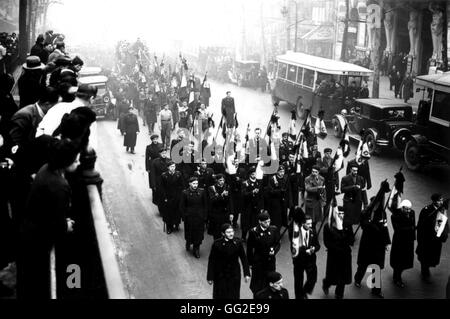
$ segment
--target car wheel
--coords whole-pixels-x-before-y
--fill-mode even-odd
[[[418,170],[422,167],[422,163],[420,159],[420,151],[419,147],[415,141],[411,140],[406,145],[404,152],[404,160],[409,170],[416,171]]]
[[[399,130],[393,134],[393,144],[395,148],[401,151],[404,151],[409,140],[410,140],[411,136],[410,132],[406,130]]]
[[[379,155],[381,151],[379,147],[380,146],[377,146],[375,137],[372,133],[368,132],[366,136],[366,141],[369,151],[370,155]]]
[[[334,135],[334,136],[338,138],[342,138],[343,132],[343,130],[339,122],[336,118],[333,118],[332,120],[332,124]]]

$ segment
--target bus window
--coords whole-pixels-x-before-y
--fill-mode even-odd
[[[436,90],[434,94],[433,107],[432,105],[431,117],[433,117],[437,119],[442,120],[448,123],[450,122],[450,107],[449,109],[450,101],[450,94],[440,91]]]
[[[356,87],[361,87],[362,79],[362,77],[350,76],[349,75],[348,81],[348,85],[350,86],[352,82],[356,82]]]
[[[303,87],[304,86],[311,88],[313,88],[314,84],[314,70],[304,69]]]
[[[278,72],[277,77],[281,79],[285,79],[286,78],[287,66],[285,63],[279,63],[278,68]]]
[[[288,71],[287,78],[288,80],[294,82],[296,81],[297,67],[292,65],[289,65],[288,67]]]
[[[304,69],[300,67],[298,67],[297,78],[296,82],[301,85],[303,84],[303,71]]]

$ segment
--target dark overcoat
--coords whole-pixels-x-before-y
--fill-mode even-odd
[[[219,238],[221,234],[221,226],[226,223],[230,223],[230,215],[233,215],[233,205],[232,203],[228,185],[224,184],[221,188],[218,184],[208,187],[209,210],[208,211],[208,234],[214,236],[214,238]],[[226,190],[228,193],[226,196],[224,193]]]
[[[160,157],[160,149],[162,149],[162,143],[157,143],[155,144],[151,143],[146,147],[145,160],[145,166],[146,170],[148,173],[149,183],[149,187],[152,188],[151,173],[151,165],[152,161],[159,157]]]
[[[345,213],[344,218],[344,225],[352,225],[359,224],[361,217],[361,213],[363,201],[362,189],[365,187],[365,181],[363,177],[358,175],[356,178],[356,183],[354,183],[352,175],[348,175],[343,177],[341,181],[341,190],[344,194],[343,203]],[[360,185],[360,189],[357,188],[356,185]]]
[[[415,223],[415,213],[412,209],[409,213],[404,213],[400,210],[395,210],[391,217],[391,219],[394,231],[392,241],[392,246],[390,256],[390,264],[393,269],[403,270],[413,268],[414,264],[414,243],[416,238]]]
[[[433,205],[427,205],[420,213],[417,225],[417,244],[416,253],[420,262],[425,265],[431,267],[437,266],[440,262],[442,243],[446,241],[448,237],[448,228],[449,230],[448,222],[440,238],[436,236],[435,226],[436,218],[438,212]]]
[[[384,269],[386,245],[391,244],[388,227],[377,220],[371,220],[370,212],[365,211],[361,217],[361,224],[362,232],[358,254],[357,264],[360,266],[367,266],[373,264],[379,265],[381,269]]]
[[[124,117],[123,124],[123,129],[125,133],[124,140],[124,146],[134,148],[136,144],[137,136],[137,132],[139,132],[139,125],[137,117],[135,114],[129,113]]]
[[[213,291],[213,299],[240,299],[241,270],[239,263],[239,259],[241,260],[244,276],[250,276],[249,266],[246,254],[241,240],[237,238],[230,240],[223,238],[214,241],[211,250],[208,261],[207,280],[214,282]]]
[[[188,188],[182,192],[180,203],[180,210],[184,222],[185,238],[186,242],[195,246],[199,246],[202,242],[204,238],[204,228],[207,217],[207,200],[205,190],[199,188],[195,190]]]
[[[151,182],[151,187],[153,191],[153,198],[152,200],[154,204],[159,206],[161,203],[162,192],[161,187],[161,178],[163,173],[167,171],[167,165],[169,161],[169,159],[160,157],[152,161],[151,166],[150,176]]]
[[[286,175],[282,178],[274,174],[269,180],[267,190],[266,203],[265,207],[267,207],[271,220],[271,224],[276,225],[279,229],[283,226],[287,227],[287,209],[292,206],[292,198],[290,190],[289,177]]]
[[[326,224],[324,227],[324,243],[327,249],[326,276],[327,283],[330,285],[339,285],[343,284],[346,285],[352,283],[352,251],[351,247],[354,243],[354,239],[351,227],[347,227],[342,230],[339,230]]]
[[[235,105],[234,98],[230,97],[224,97],[226,98],[222,99],[221,110],[223,116],[226,122],[227,128],[231,128],[235,127],[235,120],[234,115],[236,111],[235,110]]]
[[[178,170],[171,174],[167,171],[162,174],[161,179],[161,198],[162,214],[163,220],[166,224],[171,225],[179,225],[181,221],[181,215],[179,209],[180,200],[183,187],[183,179],[181,174]]]
[[[241,216],[241,223],[242,231],[248,232],[247,231],[258,224],[258,215],[263,207],[264,203],[263,194],[263,190],[261,185],[261,181],[254,181],[248,180],[243,183],[242,188],[243,197],[244,203],[244,210]],[[259,189],[259,192],[255,194],[252,192],[256,189]]]

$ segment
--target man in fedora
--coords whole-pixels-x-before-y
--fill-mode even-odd
[[[19,107],[21,108],[35,103],[39,100],[39,96],[42,88],[42,82],[43,70],[45,66],[41,61],[38,56],[30,56],[26,58],[26,63],[23,64],[23,72],[18,81],[18,86],[20,99],[20,103]]]

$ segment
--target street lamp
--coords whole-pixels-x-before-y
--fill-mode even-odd
[[[290,50],[290,29],[294,24],[295,26],[295,37],[294,48],[294,52],[297,52],[297,47],[298,27],[298,23],[304,20],[305,19],[303,19],[299,21],[298,16],[298,2],[292,0],[288,3],[293,2],[295,5],[295,23],[292,25],[290,25],[290,18],[289,9],[285,4],[281,9],[281,13],[284,18],[287,18],[287,50]]]

